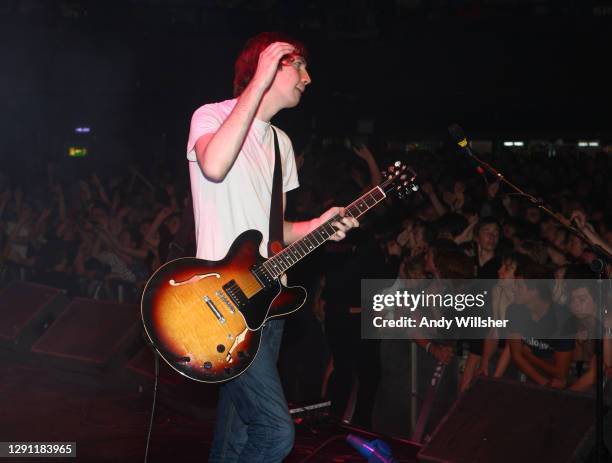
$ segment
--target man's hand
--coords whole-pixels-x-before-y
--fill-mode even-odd
[[[524,344],[522,346],[522,353],[525,358],[529,358],[534,356],[534,355],[531,349],[528,345]]]
[[[346,232],[352,228],[355,228],[359,226],[359,222],[353,217],[345,216],[345,209],[338,207],[332,207],[318,218],[318,223],[321,224],[327,221],[337,215],[341,215],[341,220],[332,222],[332,224],[337,230],[335,234],[330,237],[330,240],[335,241],[340,241],[346,237]]]
[[[483,376],[488,377],[489,375],[489,366],[488,362],[483,362],[482,359],[480,365],[478,368],[475,373],[475,376]]]
[[[426,182],[421,185],[421,191],[422,191],[429,196],[430,196],[434,193],[434,189],[432,184],[430,182]]]
[[[367,146],[363,145],[361,145],[357,147],[353,146],[352,149],[355,154],[360,158],[366,161],[373,158],[373,154],[372,153]]]
[[[251,83],[258,86],[264,90],[270,86],[274,80],[278,67],[280,61],[282,57],[294,52],[295,48],[293,45],[285,42],[276,42],[271,44],[263,50],[259,56],[256,70]]]
[[[551,388],[558,389],[565,389],[567,385],[567,380],[565,379],[552,378],[549,382],[549,384],[548,384]]]

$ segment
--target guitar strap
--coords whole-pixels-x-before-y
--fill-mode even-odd
[[[273,133],[275,154],[270,211],[269,236],[268,245],[268,255],[271,257],[282,249],[283,237],[283,213],[282,178],[282,168],[280,152],[277,134],[274,128],[270,126]]]

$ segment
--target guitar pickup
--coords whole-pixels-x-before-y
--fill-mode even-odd
[[[239,308],[245,308],[248,302],[248,299],[242,290],[235,281],[236,280],[232,280],[221,287],[229,297],[235,306]]]

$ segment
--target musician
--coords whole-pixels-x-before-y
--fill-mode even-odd
[[[298,187],[297,169],[291,141],[285,133],[271,124],[271,120],[280,110],[297,106],[311,80],[307,68],[307,51],[301,43],[278,33],[265,32],[249,39],[235,62],[234,99],[202,106],[193,114],[187,148],[196,230],[197,258],[219,260],[225,256],[235,238],[245,230],[256,229],[263,234],[260,252],[268,257],[268,246],[275,153],[274,130],[277,136],[282,168],[282,202],[284,211],[285,193]],[[254,361],[246,371],[221,387],[214,437],[209,462],[279,462],[290,453],[293,445],[294,431],[276,367],[284,321],[276,320],[266,323],[263,329],[262,344]],[[354,218],[344,216],[344,211],[334,206],[317,219],[293,223],[282,220],[282,237],[285,245],[294,242],[339,213],[344,218],[333,224],[337,230],[331,239],[338,241],[344,238],[346,230],[359,225]]]

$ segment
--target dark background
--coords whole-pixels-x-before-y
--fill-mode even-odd
[[[313,80],[298,110],[281,112],[275,121],[297,140],[314,132],[320,135],[354,135],[360,119],[374,121],[374,136],[380,138],[441,139],[449,122],[460,122],[473,137],[568,139],[586,137],[609,140],[611,83],[609,70],[612,30],[612,2],[583,0],[488,0],[272,1],[125,0],[121,1],[0,0],[0,128],[0,158],[6,162],[19,157],[52,160],[65,156],[66,145],[80,141],[73,128],[84,125],[93,128],[86,142],[93,144],[96,157],[107,159],[153,158],[182,161],[191,112],[205,102],[230,98],[234,58],[247,38],[263,30],[281,30],[302,39],[310,50],[309,68]]]

